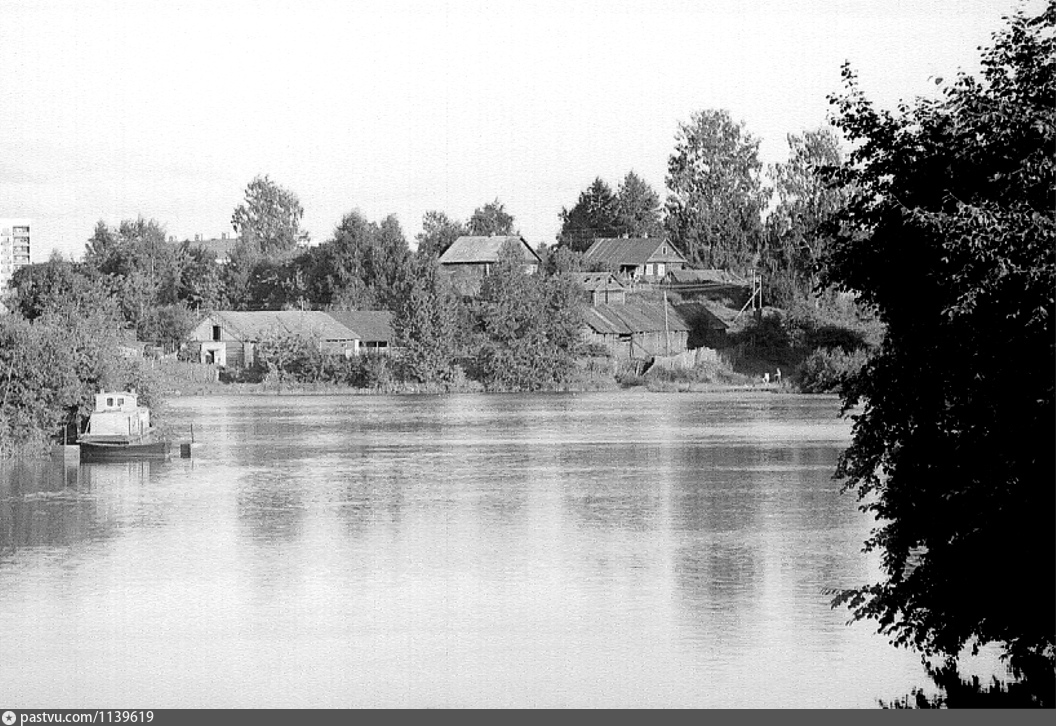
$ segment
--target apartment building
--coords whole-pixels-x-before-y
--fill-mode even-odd
[[[0,218],[0,294],[4,291],[15,270],[19,268],[30,264],[31,234],[32,220],[28,219],[6,218]]]

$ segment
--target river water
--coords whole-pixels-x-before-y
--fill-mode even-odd
[[[185,398],[170,401],[165,420],[179,433],[194,427],[196,442],[192,459],[95,465],[7,464],[0,471],[0,703],[4,707],[232,707],[471,706],[594,707],[873,707],[927,681],[915,655],[890,646],[871,623],[847,624],[848,612],[829,609],[830,591],[874,580],[877,558],[860,552],[872,522],[830,476],[851,432],[835,398],[760,394],[664,394],[621,392],[571,395],[469,395],[385,397],[260,396]]]

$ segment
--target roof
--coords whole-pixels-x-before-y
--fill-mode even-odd
[[[570,274],[576,282],[587,291],[616,290],[620,290],[624,289],[624,285],[618,281],[612,273],[608,272],[574,272]]]
[[[328,315],[340,324],[359,334],[359,338],[363,341],[393,341],[395,336],[392,324],[393,314],[388,311],[327,311]]]
[[[726,270],[716,269],[695,270],[689,269],[669,270],[666,277],[674,284],[710,284],[726,286],[749,287],[750,283],[746,280]]]
[[[219,238],[204,240],[187,241],[188,246],[192,249],[197,247],[207,252],[214,254],[217,259],[223,259],[230,256],[240,239],[236,235],[235,237]]]
[[[276,335],[292,335],[316,337],[326,340],[345,340],[362,339],[358,333],[342,324],[325,312],[315,311],[215,311],[203,320],[211,319],[226,327],[232,335],[244,341],[257,341]]]
[[[689,331],[690,327],[682,318],[675,309],[667,305],[666,320],[665,324],[665,304],[658,302],[634,301],[623,305],[602,304],[589,308],[585,311],[585,323],[598,334],[628,334],[666,331]]]
[[[694,302],[675,304],[675,309],[685,321],[695,327],[716,330],[727,330],[729,325],[715,314],[706,304]]]
[[[686,262],[681,253],[668,241],[660,236],[650,238],[598,238],[585,253],[585,261],[622,265],[643,265],[649,262]]]
[[[510,240],[517,241],[521,244],[525,259],[531,262],[539,263],[539,257],[535,252],[521,236],[460,236],[439,258],[440,264],[485,263],[497,263],[500,249],[504,243]]]

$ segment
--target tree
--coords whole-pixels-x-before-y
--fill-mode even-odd
[[[65,260],[54,254],[47,262],[34,264],[19,268],[13,274],[9,284],[14,293],[14,307],[26,320],[33,321],[48,311],[63,306],[75,306],[86,309],[101,299],[106,299],[111,292],[103,277],[86,265]]]
[[[778,203],[767,219],[766,232],[769,287],[776,291],[786,307],[796,298],[807,298],[815,291],[819,263],[831,243],[832,236],[827,227],[836,212],[843,208],[849,190],[836,184],[832,177],[843,159],[837,135],[830,130],[822,128],[797,135],[788,134],[787,139],[790,149],[789,161],[771,166],[771,172]]]
[[[1037,17],[1016,13],[983,52],[981,80],[962,73],[938,97],[901,105],[897,112],[877,111],[859,89],[854,72],[844,66],[845,91],[833,97],[839,127],[855,146],[839,178],[854,191],[845,209],[838,214],[834,245],[823,278],[875,306],[888,329],[882,347],[844,392],[845,407],[865,403],[854,424],[852,443],[840,459],[837,472],[879,521],[865,547],[882,553],[883,581],[842,592],[833,603],[849,605],[856,619],[874,618],[895,643],[950,662],[966,644],[999,643],[1014,674],[1037,685],[1040,703],[1052,706],[1056,667],[1056,550],[1053,546],[1056,468],[1053,455],[1056,292],[1056,161],[1052,152],[1056,143],[1056,6],[1050,3]]]
[[[449,218],[444,212],[436,211],[427,211],[423,217],[423,231],[416,236],[417,244],[416,254],[420,257],[430,257],[437,258],[445,252],[458,237],[465,235],[469,232],[463,223]]]
[[[565,383],[574,371],[576,358],[581,347],[580,334],[582,319],[578,303],[579,289],[568,274],[547,275],[526,275],[519,241],[509,240],[501,248],[498,262],[483,282],[477,308],[477,316],[482,342],[477,356],[483,383],[490,390],[537,390],[558,387]]]
[[[329,240],[307,255],[306,285],[310,299],[319,306],[346,309],[395,309],[397,302],[397,291],[410,257],[410,250],[396,217],[390,214],[380,225],[369,221],[356,210],[345,215]]]
[[[455,374],[454,361],[457,354],[460,336],[460,302],[449,281],[442,273],[436,258],[426,255],[414,259],[403,281],[393,322],[400,350],[400,361],[407,379],[422,383],[446,385],[452,382]]]
[[[570,209],[562,208],[560,215],[562,222],[562,228],[558,236],[558,244],[577,252],[585,252],[597,238],[606,238],[618,236],[620,229],[618,222],[618,200],[607,185],[599,176],[585,191],[581,192],[576,204]]]
[[[667,183],[670,193],[666,206],[666,223],[671,239],[692,263],[707,267],[743,268],[749,265],[760,247],[762,234],[761,214],[768,198],[760,179],[761,163],[758,159],[759,140],[752,136],[724,110],[707,110],[692,114],[689,124],[679,124],[674,153],[669,157]]]
[[[256,177],[246,186],[244,202],[236,207],[232,216],[232,226],[242,240],[266,256],[289,251],[307,242],[307,235],[300,228],[300,222],[303,216],[303,209],[296,195],[280,186],[265,175]]]
[[[468,231],[470,235],[483,236],[495,235],[502,236],[507,236],[515,234],[513,230],[514,217],[505,211],[503,203],[497,199],[475,210],[468,223]]]
[[[661,203],[659,195],[647,183],[630,170],[621,183],[617,193],[617,226],[620,233],[632,238],[643,237],[658,237],[663,235],[664,229],[661,214]]]

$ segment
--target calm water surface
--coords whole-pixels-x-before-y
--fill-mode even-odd
[[[915,655],[892,647],[867,624],[846,625],[847,612],[830,610],[826,590],[860,584],[876,577],[876,559],[860,552],[872,523],[830,477],[851,430],[833,397],[620,393],[551,396],[343,397],[240,397],[175,399],[166,420],[182,432],[193,422],[198,443],[191,460],[74,466],[6,465],[0,472],[0,701],[22,707],[425,706],[769,706],[872,707],[926,681]]]

